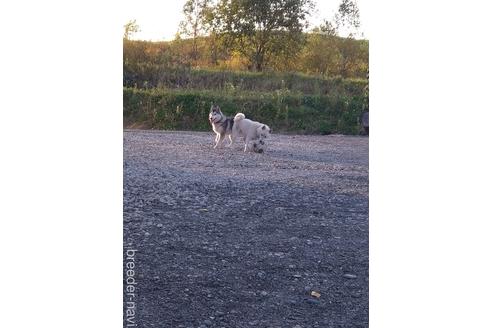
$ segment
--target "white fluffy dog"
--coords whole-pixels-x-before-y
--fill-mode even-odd
[[[250,142],[258,139],[264,142],[265,139],[269,137],[271,133],[271,129],[265,124],[250,120],[251,119],[246,119],[244,113],[237,113],[234,118],[234,123],[232,129],[231,146],[236,138],[241,136],[244,137],[245,146],[243,151],[245,152],[249,149],[251,149],[249,145]]]

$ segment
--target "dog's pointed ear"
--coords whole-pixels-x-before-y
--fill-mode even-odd
[[[220,112],[220,107],[216,104],[212,103],[211,107],[211,111],[216,112],[218,112],[216,111]]]
[[[264,124],[262,127],[262,130],[265,130],[266,128]]]

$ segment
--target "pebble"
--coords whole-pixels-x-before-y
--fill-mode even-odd
[[[262,296],[266,296],[268,293],[266,291],[262,291],[261,294]]]
[[[211,326],[212,325],[212,321],[207,319],[203,321],[203,323],[208,326]]]
[[[345,274],[342,276],[348,279],[356,279],[357,277],[356,275],[352,274]]]
[[[307,299],[307,302],[314,305],[318,305],[320,302],[319,300],[310,298],[311,299]]]

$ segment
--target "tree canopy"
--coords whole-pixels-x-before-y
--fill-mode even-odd
[[[205,68],[233,70],[302,72],[327,76],[333,76],[365,78],[368,67],[368,40],[357,39],[360,25],[359,12],[355,0],[341,0],[337,13],[333,17],[325,19],[321,24],[308,29],[307,20],[314,4],[309,0],[187,0],[183,8],[184,17],[174,41],[155,43],[135,42],[125,42],[125,63],[148,63],[173,67]],[[125,38],[129,38],[140,29],[134,20],[125,25]]]
[[[124,25],[124,34],[123,38],[126,40],[130,39],[131,36],[136,33],[140,31],[140,29],[139,25],[137,25],[135,18],[134,20],[130,20],[127,24]]]
[[[267,63],[272,60],[272,56],[284,56],[291,57],[296,55],[302,46],[303,40],[303,30],[307,25],[306,19],[312,6],[311,0],[221,0],[217,6],[217,13],[215,18],[218,23],[220,33],[225,43],[229,48],[242,54],[249,62],[251,68],[261,72]]]

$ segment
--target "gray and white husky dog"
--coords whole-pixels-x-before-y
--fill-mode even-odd
[[[216,134],[214,149],[221,146],[226,136],[229,136],[230,142],[227,146],[232,146],[232,131],[234,123],[233,118],[227,116],[222,113],[218,105],[212,104],[209,115],[209,120],[212,126],[213,130]]]

